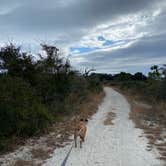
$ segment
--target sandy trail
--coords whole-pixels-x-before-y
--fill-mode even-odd
[[[148,142],[146,138],[140,136],[143,132],[142,130],[134,128],[133,121],[129,120],[129,116],[130,106],[124,97],[113,89],[107,87],[103,90],[105,90],[106,95],[102,103],[99,107],[98,111],[92,118],[88,123],[88,128],[86,140],[84,144],[82,149],[78,148],[73,148],[71,153],[67,161],[66,166],[111,166],[161,166],[164,164],[159,160],[155,158],[159,157],[156,151],[146,151],[147,142]],[[71,144],[63,148],[56,149],[53,154],[51,158],[47,160],[44,166],[60,166],[63,160],[70,148]],[[106,127],[103,123],[107,116],[108,112],[115,112],[116,116],[113,121],[115,125],[108,125]]]

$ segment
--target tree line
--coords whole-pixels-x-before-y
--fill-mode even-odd
[[[150,69],[148,75],[144,75],[143,73],[139,72],[138,72],[134,74],[123,72],[121,72],[117,74],[111,75],[113,74],[93,74],[98,77],[103,84],[114,86],[118,86],[119,88],[128,92],[134,96],[138,96],[143,102],[143,100],[148,102],[156,107],[156,106],[160,106],[161,110],[159,110],[161,113],[165,118],[166,120],[166,63],[161,66],[153,65]]]

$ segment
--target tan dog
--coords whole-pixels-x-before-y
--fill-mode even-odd
[[[74,135],[75,147],[77,147],[77,138],[79,135],[80,139],[80,148],[82,148],[82,144],[85,140],[86,131],[87,131],[86,123],[84,122],[87,122],[87,119],[83,120],[85,119],[80,119],[80,121],[76,122],[76,126],[74,130]]]

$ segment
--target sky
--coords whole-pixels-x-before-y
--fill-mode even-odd
[[[11,0],[0,0],[0,46],[1,46],[10,41],[22,45],[23,49],[34,53],[39,51],[41,42],[53,44],[60,48],[62,55],[69,58],[72,65],[76,70],[94,69],[99,73],[117,73],[122,71],[134,73],[138,71],[147,74],[151,65],[160,65],[166,63],[166,0]]]

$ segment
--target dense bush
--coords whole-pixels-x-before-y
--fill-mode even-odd
[[[18,135],[31,135],[33,134],[40,129],[47,126],[48,122],[50,122],[51,118],[47,111],[45,107],[40,101],[33,90],[30,86],[30,85],[20,78],[19,78],[8,76],[5,75],[0,77],[0,109],[0,137],[3,136],[9,136],[13,134]]]

